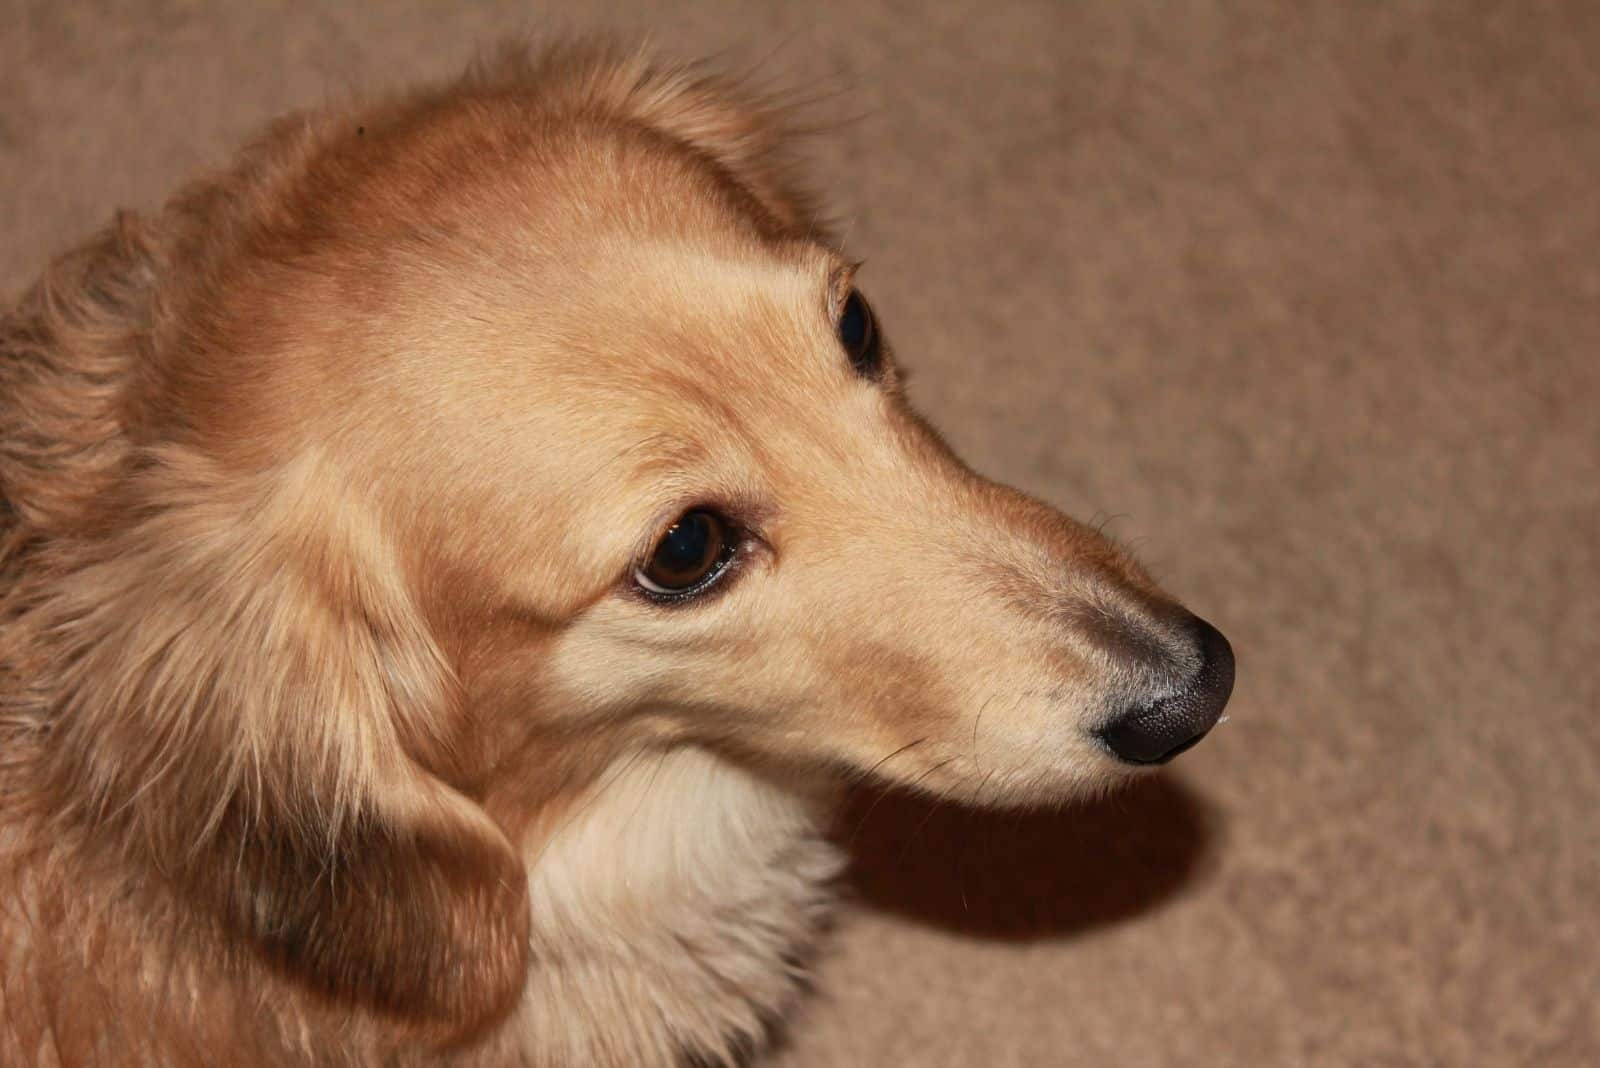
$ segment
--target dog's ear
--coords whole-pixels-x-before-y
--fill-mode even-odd
[[[146,456],[113,529],[41,549],[12,600],[7,660],[25,662],[39,716],[49,719],[50,814],[114,850],[117,869],[148,872],[215,921],[227,943],[247,946],[280,974],[336,1004],[389,1012],[438,1036],[465,1035],[510,1009],[520,994],[527,968],[527,874],[514,848],[480,806],[446,783],[457,701],[449,668],[408,592],[404,564],[360,501],[319,478],[309,461],[238,497],[239,482],[192,455],[169,450]]]
[[[607,38],[559,44],[532,56],[524,46],[512,43],[468,74],[467,84],[494,89],[509,84],[533,93],[541,110],[584,114],[604,120],[634,123],[689,148],[723,171],[735,185],[762,207],[777,228],[820,237],[827,223],[819,217],[817,199],[805,189],[791,143],[805,132],[795,118],[798,109],[698,63],[676,64],[653,57],[648,49]]]

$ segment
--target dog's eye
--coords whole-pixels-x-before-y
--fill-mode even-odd
[[[880,344],[877,327],[871,309],[857,291],[852,290],[842,306],[837,325],[837,333],[840,341],[857,373],[869,377],[877,373],[881,360]]]
[[[634,579],[643,590],[656,597],[677,599],[698,593],[712,585],[724,571],[734,555],[734,539],[726,521],[714,513],[706,510],[691,510],[675,521],[659,538],[644,565],[635,570]]]

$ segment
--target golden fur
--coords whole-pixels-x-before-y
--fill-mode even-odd
[[[153,219],[127,215],[53,265],[0,326],[0,1063],[41,1065],[648,1064],[736,1059],[792,999],[840,860],[823,836],[835,781],[865,774],[975,803],[1016,804],[1065,798],[1124,774],[1085,734],[1134,654],[1095,629],[1125,619],[1160,633],[1170,605],[1122,552],[1091,530],[965,469],[905,405],[891,366],[875,383],[850,373],[832,319],[851,276],[786,166],[780,114],[734,86],[618,48],[582,47],[505,57],[442,89],[283,119],[225,173],[193,184]],[[736,514],[756,535],[705,603],[663,607],[637,596],[627,578],[665,522],[707,501]]]

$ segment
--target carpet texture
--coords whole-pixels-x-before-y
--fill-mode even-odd
[[[923,407],[979,468],[1089,518],[1133,544],[1166,586],[1230,635],[1240,675],[1228,723],[1149,786],[1102,805],[1027,817],[992,818],[896,798],[857,806],[840,830],[857,855],[857,891],[819,965],[817,988],[773,1058],[782,1067],[904,1065],[1592,1065],[1600,1062],[1600,156],[1600,6],[1588,2],[1341,4],[1182,2],[947,4],[613,3],[601,18],[586,4],[396,2],[357,6],[3,0],[0,15],[0,292],[15,296],[49,255],[125,206],[149,208],[276,113],[347,89],[449,72],[499,33],[596,27],[647,30],[677,53],[714,54],[809,94],[833,128],[815,142],[816,170]]]

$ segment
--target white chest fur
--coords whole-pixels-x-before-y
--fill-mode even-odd
[[[674,1064],[689,1049],[715,1064],[760,1041],[765,1025],[791,1001],[832,897],[830,883],[843,865],[839,852],[820,837],[826,804],[772,784],[703,750],[684,748],[626,758],[606,772],[529,858],[533,962],[527,989],[512,1030],[523,1057],[537,1064]]]

